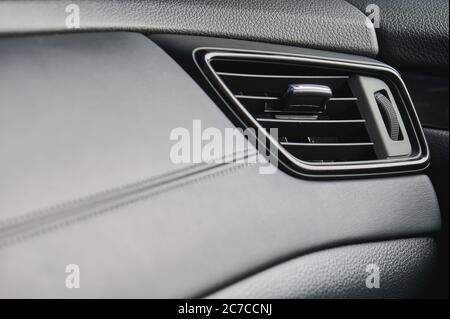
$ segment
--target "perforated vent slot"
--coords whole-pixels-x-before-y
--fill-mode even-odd
[[[358,110],[357,99],[353,94],[348,83],[350,74],[332,69],[324,69],[294,66],[280,63],[261,63],[246,61],[232,61],[224,59],[217,59],[211,63],[216,73],[238,101],[244,106],[259,123],[263,127],[267,129],[274,128],[278,129],[279,143],[298,159],[306,161],[319,162],[333,162],[371,160],[377,158],[365,125],[365,121]],[[316,85],[329,88],[333,95],[325,104],[323,110],[315,111],[310,109],[292,108],[286,107],[283,97],[289,85]]]

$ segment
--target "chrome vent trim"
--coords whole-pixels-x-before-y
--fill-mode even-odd
[[[342,143],[330,145],[326,143],[313,145],[302,143],[277,141],[264,130],[266,137],[272,144],[277,146],[280,154],[280,161],[293,173],[311,177],[318,176],[328,177],[337,176],[374,175],[413,172],[420,171],[428,165],[429,159],[429,153],[427,145],[409,94],[399,74],[392,68],[384,65],[345,60],[335,60],[327,58],[296,55],[284,55],[276,53],[253,51],[228,50],[221,48],[199,48],[193,51],[193,57],[202,72],[219,93],[224,95],[233,113],[239,117],[243,117],[245,125],[260,128],[266,127],[268,119],[255,118],[243,105],[242,100],[253,100],[271,103],[279,100],[280,96],[262,96],[233,93],[221,77],[255,77],[273,79],[337,79],[348,80],[349,76],[343,75],[330,75],[306,76],[259,74],[227,72],[217,71],[213,68],[212,63],[215,59],[235,59],[243,61],[260,61],[283,62],[337,67],[343,70],[356,68],[360,72],[374,74],[382,73],[387,74],[392,78],[405,100],[407,115],[406,120],[412,122],[414,137],[417,141],[417,152],[412,156],[405,158],[396,158],[369,160],[333,162],[314,162],[302,160],[293,155],[292,148],[349,147],[365,148],[373,146],[373,141],[349,143]],[[335,125],[344,124],[359,124],[364,123],[364,119],[350,119],[346,120],[328,120],[327,123]],[[347,102],[354,102],[358,99],[353,96],[340,96],[329,99],[334,103]],[[283,118],[283,112],[277,112],[280,117],[275,120],[283,123],[307,121],[301,119],[291,119]],[[321,123],[317,119],[315,123]]]

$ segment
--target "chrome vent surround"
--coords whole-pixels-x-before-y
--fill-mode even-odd
[[[271,143],[277,147],[281,163],[295,173],[312,176],[361,175],[415,171],[426,167],[428,160],[428,149],[415,111],[406,89],[398,73],[390,67],[380,64],[367,64],[359,62],[334,60],[307,56],[298,56],[227,50],[199,49],[193,53],[198,65],[243,125],[263,129]],[[316,87],[333,92],[331,97],[301,95],[301,90]],[[399,123],[395,128],[386,126],[386,114],[390,115],[396,120],[390,119],[389,123]],[[297,89],[300,93],[296,96],[301,103],[293,103],[292,91]],[[278,128],[278,136],[276,140],[269,133],[270,128]],[[377,100],[383,101],[383,105],[389,105],[389,112],[383,112]]]

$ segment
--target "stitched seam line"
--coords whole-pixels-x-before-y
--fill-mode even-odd
[[[31,219],[37,218],[51,211],[59,210],[63,209],[72,205],[76,205],[80,203],[84,203],[93,200],[110,193],[116,192],[148,183],[183,172],[186,172],[193,169],[193,168],[206,166],[205,162],[200,164],[189,166],[189,167],[178,170],[171,171],[160,175],[142,179],[136,182],[125,184],[115,187],[79,197],[48,207],[48,208],[36,210],[22,215],[8,218],[0,221],[0,229],[17,223],[24,222]]]
[[[69,200],[46,208],[37,210],[17,216],[11,217],[4,220],[0,221],[0,234],[6,228],[15,226],[15,225],[44,217],[52,213],[57,213],[59,209],[60,211],[78,205],[88,205],[91,201],[100,200],[109,195],[111,197],[115,195],[120,196],[120,192],[126,190],[139,188],[141,186],[150,188],[158,185],[152,185],[153,182],[161,181],[161,184],[173,182],[172,180],[167,181],[163,180],[174,176],[174,180],[186,178],[186,176],[191,172],[191,174],[200,173],[206,170],[215,168],[225,164],[217,164],[199,163],[188,167],[172,171],[138,181],[122,185],[101,191],[88,195]],[[255,155],[253,154],[248,154],[249,150],[245,150],[239,153],[234,153],[229,156],[236,156],[236,158]],[[224,156],[222,159],[226,158],[228,156]],[[175,176],[180,175],[178,178]]]
[[[223,169],[198,177],[183,181],[177,181],[165,188],[155,190],[135,198],[114,204],[114,205],[101,208],[85,213],[82,212],[73,216],[67,217],[55,222],[46,224],[38,225],[30,230],[14,232],[5,236],[4,238],[0,238],[0,248],[3,248],[27,239],[43,235],[52,231],[57,230],[106,213],[116,211],[120,208],[134,204],[164,193],[184,187],[192,184],[196,184],[235,172],[240,169],[254,165],[251,163],[237,164],[227,164],[233,166]]]

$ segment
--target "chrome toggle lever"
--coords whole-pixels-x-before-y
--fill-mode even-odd
[[[304,84],[290,84],[287,90],[284,94],[281,100],[281,107],[285,110],[308,113],[309,114],[315,114],[322,113],[325,111],[327,103],[332,96],[332,91],[329,87],[324,85]]]

